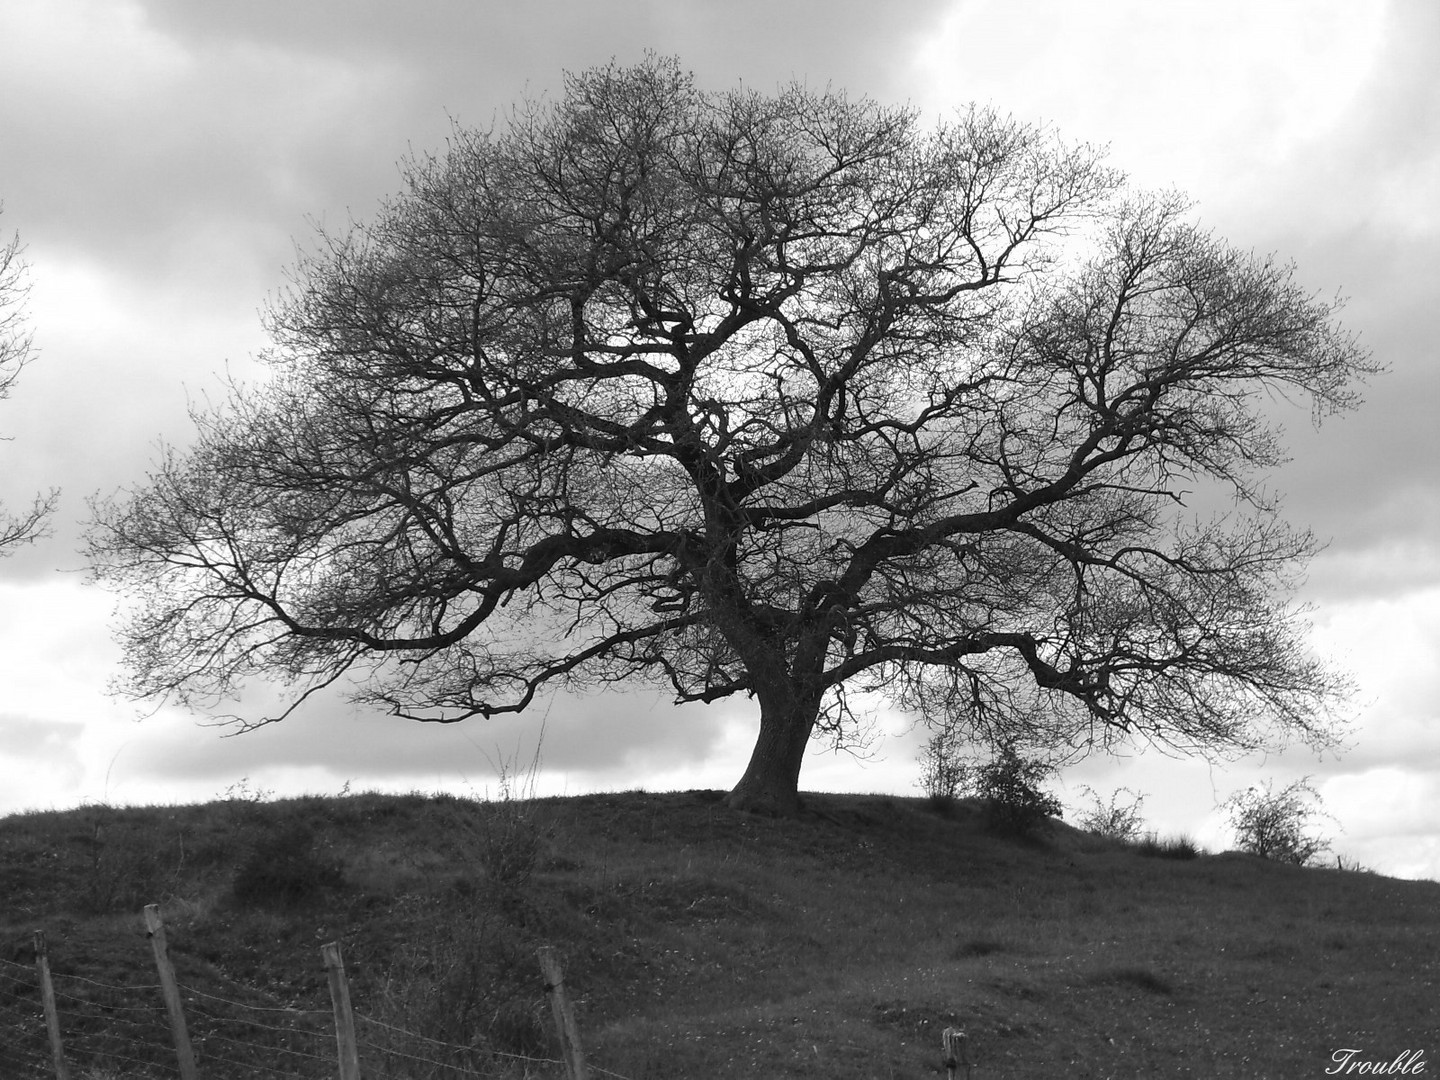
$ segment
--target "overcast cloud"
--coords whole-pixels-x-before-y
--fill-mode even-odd
[[[1333,541],[1313,566],[1302,598],[1314,605],[1315,645],[1354,671],[1360,688],[1350,750],[1318,760],[1298,751],[1219,768],[1143,757],[1085,763],[1066,782],[1150,791],[1146,807],[1156,825],[1224,844],[1215,802],[1258,778],[1313,775],[1343,828],[1337,848],[1385,872],[1440,877],[1440,468],[1440,373],[1431,344],[1440,270],[1440,6],[1429,0],[1393,2],[889,2],[605,3],[340,0],[0,0],[0,232],[20,231],[33,272],[28,310],[40,355],[0,411],[0,496],[12,509],[51,485],[65,490],[53,537],[0,563],[0,809],[208,798],[238,782],[280,793],[370,786],[494,790],[496,761],[529,762],[543,720],[542,788],[731,786],[747,757],[754,718],[748,701],[676,710],[662,699],[626,694],[554,700],[523,719],[436,729],[358,714],[340,700],[321,702],[283,724],[232,739],[170,708],[138,720],[135,705],[105,696],[118,656],[109,639],[110,599],[84,583],[76,547],[86,496],[141,479],[160,439],[184,444],[188,402],[219,393],[224,373],[249,374],[265,344],[258,314],[317,220],[336,228],[399,188],[398,159],[442,146],[453,122],[488,127],[519,97],[557,91],[564,70],[673,52],[709,87],[802,80],[942,114],[974,99],[1111,147],[1111,160],[1145,186],[1181,188],[1197,200],[1199,220],[1240,246],[1293,258],[1307,287],[1349,297],[1344,320],[1391,371],[1368,387],[1366,407],[1314,429],[1304,408],[1277,408],[1295,459],[1273,478],[1292,520]],[[801,780],[805,787],[914,792],[919,732],[882,710],[870,760],[816,752]]]

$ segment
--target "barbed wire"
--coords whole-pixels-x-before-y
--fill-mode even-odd
[[[38,973],[33,966],[27,966],[0,959],[0,1044],[0,1076],[11,1077],[42,1076],[44,1070],[51,1067],[51,1056],[40,997]]]
[[[233,1080],[332,1080],[338,1067],[333,1008],[278,1004],[270,991],[215,973],[226,984],[223,993],[179,982],[190,1040],[200,1069]],[[110,983],[94,977],[51,970],[51,981],[60,1021],[65,1056],[74,1075],[114,1075],[149,1080],[180,1075],[159,983]],[[564,1066],[562,1060],[518,1053],[488,1044],[462,1045],[427,1036],[357,1010],[354,1017],[366,1036],[357,1039],[366,1077],[376,1080],[487,1080],[520,1066],[527,1077],[532,1067]],[[55,1074],[36,967],[0,958],[0,1076],[8,1080],[45,1080]],[[620,1080],[629,1077],[591,1064],[590,1071]]]
[[[228,993],[224,995],[199,989],[183,981],[177,984],[183,999],[187,1027],[198,1066],[234,1080],[263,1080],[272,1076],[302,1080],[334,1077],[337,1068],[332,1010],[274,1003],[271,993],[227,977]]]
[[[464,1046],[420,1034],[365,1014],[357,1009],[354,1014],[357,1023],[373,1029],[376,1033],[364,1039],[357,1037],[358,1045],[373,1052],[366,1060],[373,1063],[376,1053],[386,1060],[397,1059],[426,1067],[432,1071],[424,1074],[427,1079],[455,1076],[480,1078],[492,1073],[495,1062],[519,1062],[528,1065],[564,1065],[564,1061],[511,1052],[489,1045]],[[377,1041],[382,1035],[387,1037],[387,1041]]]

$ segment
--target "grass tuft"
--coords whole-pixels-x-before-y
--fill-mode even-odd
[[[1088,984],[1096,986],[1110,986],[1139,989],[1147,993],[1163,996],[1171,996],[1175,991],[1170,982],[1149,969],[1136,967],[1120,967],[1095,973],[1088,978]]]
[[[1011,946],[991,939],[973,939],[956,947],[952,953],[953,958],[961,960],[988,956],[999,953],[1011,951]]]
[[[1198,858],[1203,854],[1203,850],[1190,838],[1183,836],[1160,838],[1152,833],[1145,836],[1134,845],[1134,850],[1142,856],[1186,861]]]

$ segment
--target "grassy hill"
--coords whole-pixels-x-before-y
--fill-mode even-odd
[[[966,1029],[979,1078],[1323,1077],[1337,1049],[1359,1050],[1351,1064],[1423,1053],[1427,1073],[1440,1068],[1440,884],[1275,864],[1233,853],[1186,859],[1155,857],[1054,824],[1040,843],[990,836],[974,803],[939,808],[919,799],[813,794],[799,818],[772,821],[726,810],[718,792],[613,795],[487,803],[444,797],[382,795],[26,814],[0,820],[0,999],[0,1045],[34,1037],[38,1003],[17,973],[31,970],[31,932],[46,930],[77,1078],[174,1076],[172,1060],[141,1034],[106,1036],[105,1025],[136,1010],[105,996],[156,982],[139,914],[145,903],[161,903],[174,962],[193,1008],[226,1001],[252,1010],[230,1024],[198,1017],[197,1050],[205,1077],[302,1075],[300,1066],[267,1062],[247,1034],[330,1004],[318,945],[341,941],[355,1004],[375,1033],[413,1033],[413,1046],[463,1045],[486,1077],[561,1076],[555,1046],[535,948],[557,946],[591,1065],[629,1080],[809,1077],[830,1079],[942,1077],[939,1033],[949,1024]],[[387,1057],[361,1050],[366,1077],[463,1076],[428,1054]],[[334,1065],[317,1060],[305,1075],[334,1076]]]

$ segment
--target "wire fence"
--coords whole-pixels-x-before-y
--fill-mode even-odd
[[[324,1009],[305,1009],[264,1003],[261,993],[237,984],[224,996],[203,992],[184,983],[179,983],[190,1039],[197,1062],[207,1074],[240,1080],[271,1080],[275,1078],[335,1077],[337,1054],[332,1012]]]
[[[113,984],[75,975],[56,975],[51,978],[57,1014],[63,1019],[64,1046],[72,1075],[99,1080],[106,1076],[141,1077],[176,1075],[173,1064],[167,1074],[155,1051],[166,1047],[170,1035],[157,984]],[[0,1030],[5,1032],[6,1052],[0,1058],[6,1077],[47,1077],[57,1075],[42,1002],[39,973],[33,968],[3,960],[0,964]],[[85,1063],[77,1073],[75,1063]]]
[[[497,1068],[509,1069],[508,1075],[556,1075],[566,1064],[558,1059],[539,1058],[506,1052],[493,1048],[463,1047],[429,1038],[357,1013],[356,1018],[360,1030],[357,1039],[360,1055],[365,1063],[365,1075],[388,1080],[449,1080],[453,1078],[488,1077],[496,1075]],[[538,1066],[546,1066],[546,1072],[532,1072]]]
[[[45,1020],[40,1005],[39,979],[35,968],[0,958],[0,1031],[5,1035],[0,1040],[0,1076],[28,1077],[45,1075],[44,1071],[51,1063]]]
[[[218,975],[205,990],[177,980],[182,1031],[167,1009],[162,981],[107,981],[49,970],[42,937],[37,935],[35,964],[0,957],[0,1078],[7,1080],[212,1080],[299,1080],[347,1078],[343,1031],[355,1031],[349,1057],[362,1063],[365,1080],[484,1080],[587,1075],[577,1043],[570,1044],[573,1033],[559,1032],[564,1060],[509,1053],[479,1041],[470,1047],[439,1041],[354,1010],[352,1024],[341,1024],[335,1002],[305,1006],[278,1001],[273,993]],[[177,1050],[178,1043],[189,1043],[193,1066]],[[547,981],[546,992],[559,990]]]

